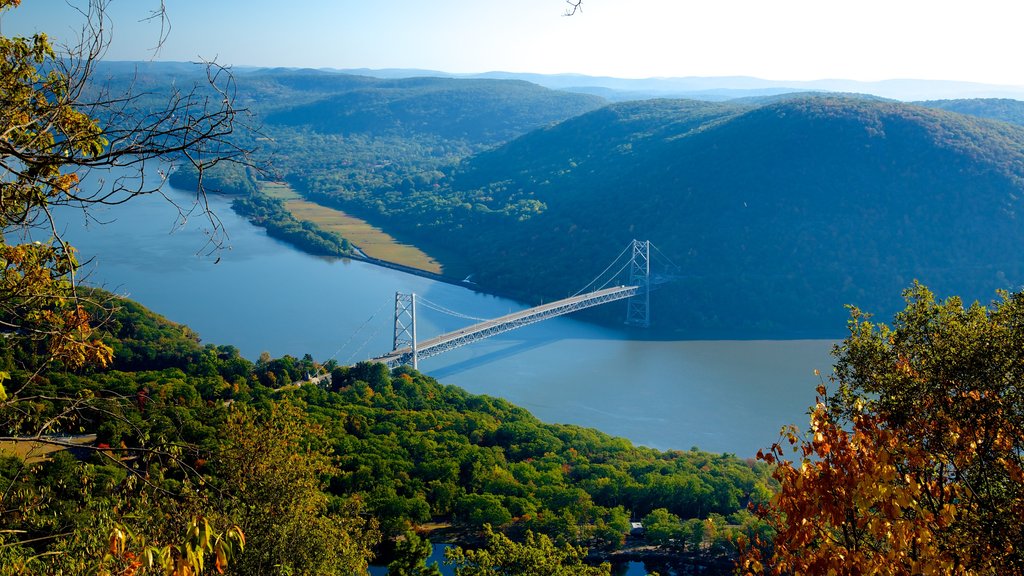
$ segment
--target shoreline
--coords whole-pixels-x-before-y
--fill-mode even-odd
[[[366,255],[358,246],[352,245],[356,252],[350,255],[340,257],[340,258],[363,262],[374,265],[430,279],[436,281],[469,288],[471,285],[465,283],[444,275],[417,268],[407,265],[376,258]],[[478,292],[491,294],[488,292],[484,292],[478,290]]]

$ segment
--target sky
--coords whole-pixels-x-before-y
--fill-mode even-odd
[[[337,68],[416,68],[456,73],[505,72],[569,73],[629,78],[708,76],[749,76],[773,80],[845,79],[867,81],[894,79],[952,80],[1024,86],[1023,36],[1018,30],[1024,18],[1024,1],[1002,0],[584,0],[581,12],[566,18],[563,0],[165,0],[171,27],[169,37],[154,59],[180,61],[217,58],[218,63],[237,66]],[[148,60],[159,33],[158,22],[141,22],[160,0],[111,0],[107,13],[114,35],[106,58],[114,60]],[[7,36],[43,31],[59,39],[70,39],[81,26],[81,16],[67,5],[82,5],[82,0],[23,0],[22,6],[0,16],[0,32]]]

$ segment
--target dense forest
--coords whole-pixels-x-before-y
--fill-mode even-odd
[[[1019,100],[990,98],[986,99],[972,99],[938,100],[917,102],[922,106],[956,112],[963,114],[1007,122],[1020,125],[1024,123],[1024,102]]]
[[[204,187],[211,192],[246,196],[235,203],[238,211],[272,235],[314,254],[333,256],[351,255],[346,241],[312,223],[295,221],[278,202],[256,193],[258,179],[286,180],[309,198],[336,204],[332,191],[342,189],[371,194],[387,191],[402,193],[441,187],[447,177],[444,171],[462,159],[534,130],[600,107],[605,101],[599,97],[551,90],[519,80],[459,80],[447,78],[382,79],[318,71],[277,69],[240,72],[236,77],[239,106],[245,106],[256,131],[240,136],[240,142],[260,149],[259,170],[243,170],[227,162],[213,167],[202,175]],[[135,65],[103,64],[105,87],[135,83],[161,95],[169,78],[188,80],[195,70],[157,63]],[[192,190],[199,179],[196,171],[186,164],[170,174],[171,184]],[[136,103],[141,108],[162,103],[155,97]]]
[[[52,418],[49,435],[96,435],[74,450],[0,457],[0,485],[20,496],[8,506],[21,511],[3,516],[2,529],[33,535],[75,534],[74,546],[96,546],[93,524],[114,514],[129,529],[154,539],[180,525],[174,510],[195,509],[220,525],[237,524],[244,529],[256,554],[244,555],[232,573],[258,573],[259,562],[290,562],[299,573],[317,573],[316,539],[342,535],[351,545],[353,567],[377,553],[386,561],[395,537],[432,522],[452,525],[444,537],[470,543],[488,525],[519,540],[530,530],[561,545],[581,544],[596,552],[616,550],[625,540],[631,519],[650,519],[653,542],[673,547],[687,562],[715,566],[730,562],[735,535],[763,532],[762,524],[747,511],[747,505],[770,497],[772,482],[767,465],[701,452],[658,452],[583,427],[543,424],[526,411],[498,398],[473,395],[403,367],[390,372],[383,365],[321,366],[308,356],[244,360],[232,346],[201,344],[196,334],[129,301],[93,291],[88,298],[109,304],[102,327],[102,340],[113,349],[110,367],[38,374],[21,396],[40,398],[30,415],[8,408],[0,415],[7,429],[33,429]],[[32,350],[12,351],[1,368],[20,379],[18,358]],[[329,527],[298,537],[291,530],[318,517]],[[270,513],[294,497],[296,509],[268,524]],[[331,371],[332,378],[321,386],[299,383],[319,371]],[[153,514],[153,522],[133,522],[135,515]],[[292,471],[273,458],[295,459]],[[61,398],[79,398],[71,412]],[[45,537],[38,551],[50,549]]]

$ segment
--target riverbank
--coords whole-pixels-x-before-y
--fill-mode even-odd
[[[585,560],[587,564],[598,565],[606,562],[612,565],[612,574],[629,576],[636,574],[658,573],[664,576],[702,575],[713,576],[733,574],[736,555],[731,545],[706,541],[701,545],[699,550],[690,550],[674,547],[653,545],[640,538],[629,537],[621,547],[601,550],[589,549]],[[447,521],[429,523],[415,527],[414,531],[431,542],[433,550],[427,561],[427,565],[436,562],[443,576],[452,576],[455,568],[444,564],[445,550],[454,546],[473,549],[486,545],[478,533],[457,528]],[[382,576],[387,574],[387,564],[392,559],[385,553],[370,568],[371,576]]]
[[[718,453],[726,452],[750,457],[777,439],[781,425],[806,422],[807,405],[813,403],[814,369],[830,373],[832,340],[777,341],[661,339],[649,332],[626,332],[619,323],[613,330],[569,315],[547,321],[426,359],[420,368],[439,380],[481,394],[504,398],[531,411],[544,421],[593,427],[648,447],[687,450],[692,446]],[[392,350],[394,292],[415,292],[449,308],[479,318],[497,317],[522,308],[523,303],[476,292],[459,277],[442,282],[351,259],[313,257],[269,236],[230,209],[231,197],[212,195],[208,202],[230,232],[230,247],[214,258],[196,254],[209,239],[200,219],[193,219],[169,235],[167,231],[179,213],[157,195],[98,211],[104,226],[87,226],[68,208],[68,238],[92,264],[87,267],[90,284],[116,291],[186,324],[211,343],[230,342],[253,361],[265,351],[276,357],[309,355],[323,362],[333,358],[346,365]],[[425,338],[464,327],[466,320],[426,312],[417,319],[417,332]],[[167,193],[182,204],[195,196],[193,191],[171,189]]]
[[[321,228],[339,235],[349,242],[353,251],[342,257],[448,284],[463,287],[480,293],[503,298],[516,299],[513,295],[481,290],[477,285],[466,278],[461,279],[443,274],[443,269],[435,260],[417,247],[402,243],[368,222],[338,209],[325,206],[305,199],[286,182],[259,182],[260,193],[283,202],[286,209],[298,220],[312,223]],[[386,258],[372,255],[376,253],[392,254],[395,258]],[[294,248],[304,251],[300,245]]]
[[[366,260],[371,263],[384,262],[393,263],[403,266],[402,270],[417,270],[438,275],[443,274],[443,268],[438,260],[425,252],[417,246],[402,242],[380,228],[365,220],[337,208],[324,205],[306,198],[293,189],[287,182],[261,182],[257,185],[261,193],[282,202],[284,209],[300,222],[307,222],[325,231],[336,234],[358,248],[361,254],[373,260]]]
[[[391,262],[366,255],[358,246],[352,245],[356,248],[357,253],[346,257],[352,260],[358,261],[394,270],[440,282],[464,287],[475,290],[475,286],[471,283],[468,283],[436,273],[394,262]]]
[[[612,551],[598,552],[591,551],[588,557],[588,562],[595,564],[608,561],[613,566],[623,566],[633,563],[642,564],[648,573],[655,572],[663,576],[677,576],[699,574],[706,576],[729,575],[734,573],[736,556],[732,549],[708,542],[704,543],[699,550],[682,550],[648,544],[642,541],[628,542],[620,548]]]

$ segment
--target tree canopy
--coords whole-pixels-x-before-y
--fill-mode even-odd
[[[528,532],[524,542],[518,543],[499,533],[494,533],[488,524],[484,529],[485,546],[475,549],[451,548],[446,554],[446,564],[454,564],[456,576],[517,576],[521,575],[542,576],[610,576],[610,566],[606,563],[599,566],[586,565],[583,561],[585,553],[581,548],[571,545],[558,547],[546,536]]]
[[[834,350],[837,358],[831,397],[822,384],[806,437],[789,428],[783,436],[796,450],[796,461],[786,459],[786,451],[778,444],[760,458],[777,465],[774,475],[782,490],[759,513],[778,531],[771,551],[753,547],[744,555],[743,568],[750,573],[919,574],[1024,574],[1024,529],[1020,520],[1024,515],[1024,397],[1019,386],[1024,377],[1024,293],[1003,293],[991,306],[965,305],[957,297],[942,301],[917,283],[905,292],[907,308],[896,315],[892,327],[876,323],[854,308],[848,338]]]
[[[153,95],[119,91],[96,80],[93,70],[110,41],[105,0],[91,0],[80,10],[84,20],[78,43],[60,49],[42,32],[28,38],[0,36],[0,418],[6,443],[16,446],[71,447],[93,453],[112,467],[80,462],[66,453],[54,456],[48,471],[26,461],[6,462],[0,508],[16,528],[0,532],[0,565],[5,573],[132,573],[143,568],[179,575],[200,573],[208,557],[218,571],[244,546],[244,532],[229,523],[212,522],[189,495],[189,478],[174,478],[177,489],[160,486],[169,470],[164,459],[181,464],[180,446],[147,437],[133,447],[72,441],[68,435],[85,430],[98,414],[120,414],[125,400],[114,395],[81,394],[46,382],[55,374],[103,369],[113,362],[113,347],[102,341],[96,327],[111,312],[89,297],[100,293],[79,291],[76,273],[80,265],[74,248],[65,240],[54,210],[63,207],[81,208],[88,218],[90,206],[122,203],[138,195],[158,193],[168,165],[188,162],[200,172],[222,161],[247,162],[248,151],[231,140],[238,118],[226,69],[208,64],[203,82]],[[207,213],[214,230],[220,226],[206,210],[200,177],[195,206],[178,206],[183,214],[196,210]],[[134,424],[125,416],[108,423],[129,433]],[[0,0],[0,14],[18,6],[21,0]],[[83,184],[91,172],[104,175]],[[141,524],[136,518],[148,516],[153,521]],[[155,17],[163,17],[161,2]]]

